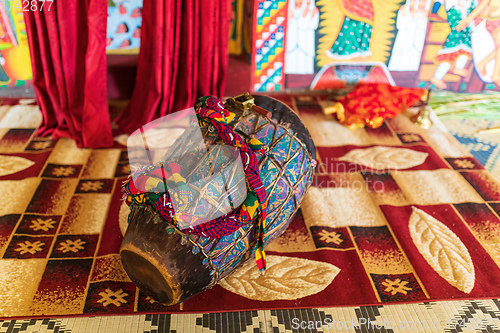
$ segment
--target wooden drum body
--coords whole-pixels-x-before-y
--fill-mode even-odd
[[[258,233],[257,219],[229,235],[216,239],[183,233],[172,223],[163,218],[153,207],[131,206],[128,228],[124,237],[120,253],[123,266],[129,276],[139,289],[154,299],[167,305],[175,304],[215,285],[219,281],[233,272],[246,261],[254,257]],[[314,145],[309,133],[296,114],[288,107],[275,99],[264,96],[255,96],[255,104],[271,112],[272,120],[251,111],[237,111],[226,105],[229,110],[238,115],[229,125],[244,139],[256,138],[270,148],[267,154],[256,153],[259,160],[260,175],[268,196],[267,216],[264,240],[266,245],[283,233],[299,207],[303,197],[312,182],[316,153]],[[205,135],[211,135],[206,127],[201,129]],[[184,140],[182,135],[178,140]]]

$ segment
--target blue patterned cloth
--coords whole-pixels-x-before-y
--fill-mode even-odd
[[[486,141],[471,135],[466,135],[450,130],[450,131],[458,141],[464,145],[471,153],[476,160],[484,166],[487,171],[493,172],[496,168],[500,167],[499,163],[500,155],[500,148],[498,143]]]

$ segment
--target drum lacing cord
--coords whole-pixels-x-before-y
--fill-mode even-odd
[[[246,199],[241,208],[241,217],[245,219],[247,223],[253,221],[253,217],[259,208],[260,214],[258,226],[258,237],[256,253],[255,252],[257,266],[262,273],[266,268],[266,259],[264,249],[264,239],[267,203],[267,194],[264,186],[261,180],[258,164],[258,160],[255,154],[256,151],[266,155],[267,151],[259,140],[252,138],[248,144],[235,132],[229,124],[235,115],[224,108],[222,101],[216,97],[212,96],[206,96],[201,98],[197,101],[195,109],[201,126],[211,125],[215,128],[218,134],[226,144],[239,148],[239,151],[247,181],[247,186],[249,191]]]

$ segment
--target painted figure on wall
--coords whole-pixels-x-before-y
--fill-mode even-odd
[[[473,20],[478,18],[481,20],[486,18],[485,28],[490,34],[494,41],[495,48],[492,52],[479,62],[477,64],[477,70],[481,76],[486,76],[486,66],[490,61],[494,60],[495,64],[493,73],[491,77],[492,81],[499,85],[500,85],[500,0],[482,0],[474,10],[457,25],[457,30],[467,29]]]
[[[428,17],[430,8],[431,0],[407,0],[405,4],[401,6],[397,15],[396,26],[398,30],[392,51],[388,67],[392,71],[418,71],[426,36]]]
[[[351,60],[358,61],[364,58],[371,56],[370,46],[374,23],[374,12],[372,0],[361,0],[357,1],[341,0],[341,6],[344,16],[344,20],[340,31],[336,39],[330,49],[326,51],[328,56],[334,59],[343,60]]]
[[[314,74],[314,59],[316,50],[315,41],[315,32],[319,23],[319,11],[315,4],[315,0],[289,0],[287,30],[286,51],[285,74]]]
[[[325,89],[356,81],[369,82],[387,81],[403,87],[423,87],[473,93],[489,90],[500,91],[500,0],[279,0],[284,6],[288,19],[284,21],[285,56],[269,57],[269,61],[275,63],[255,66],[255,87],[262,88],[262,83],[278,89]],[[277,84],[268,84],[276,78],[269,76],[268,68],[277,68],[286,75],[286,80]],[[256,23],[256,36],[260,36],[262,29],[268,29],[269,23],[262,19]],[[368,75],[360,75],[361,68],[371,68]],[[255,61],[259,65],[263,55],[256,52]],[[258,0],[264,5],[271,2],[267,0]]]
[[[472,59],[471,52],[471,27],[468,23],[467,26],[461,26],[457,29],[459,23],[469,15],[474,10],[474,3],[470,0],[444,0],[444,5],[447,13],[448,23],[451,30],[446,39],[441,50],[437,54],[435,61],[438,65],[431,82],[437,88],[446,90],[447,86],[443,79],[446,74],[450,72],[464,77],[468,75],[468,71],[466,68],[467,63]],[[433,11],[438,9],[438,6],[434,6]],[[441,4],[441,0],[435,2]]]

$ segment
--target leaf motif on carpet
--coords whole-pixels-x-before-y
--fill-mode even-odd
[[[0,155],[0,176],[4,176],[8,175],[13,174],[26,169],[34,165],[36,163],[26,158],[14,156]]]
[[[5,115],[0,121],[0,128],[37,128],[41,124],[42,120],[42,115],[39,107],[35,105],[16,105],[12,106],[4,106],[10,109],[8,111]]]
[[[261,275],[256,265],[249,261],[240,268],[234,273],[219,283],[224,288],[239,295],[250,299],[262,301],[289,300],[293,300],[316,294],[325,289],[334,279],[341,270],[337,267],[328,263],[300,258],[281,256],[267,255],[267,269],[265,274]]]
[[[392,169],[396,170],[407,169],[423,164],[428,156],[429,154],[403,148],[395,148],[389,147],[377,146],[372,148],[356,149],[352,150],[345,155],[339,158],[340,161],[345,161],[365,166],[375,170],[388,170]]]
[[[412,214],[409,221],[409,230],[413,241],[420,253],[433,269],[443,278],[449,283],[458,289],[466,293],[470,293],[474,286],[475,280],[475,272],[473,263],[471,257],[467,248],[457,235],[441,222],[418,208],[412,206]]]

